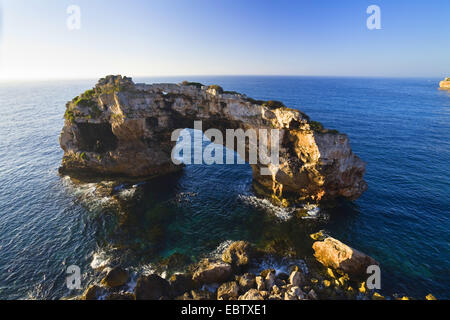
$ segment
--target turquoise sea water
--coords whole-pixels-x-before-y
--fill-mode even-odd
[[[450,152],[450,92],[436,89],[440,79],[384,79],[297,77],[190,77],[134,79],[138,82],[176,82],[188,80],[221,85],[226,90],[236,90],[256,99],[281,100],[288,106],[300,109],[326,126],[348,134],[354,152],[367,162],[366,180],[370,189],[355,202],[337,201],[310,219],[289,218],[289,211],[274,207],[253,195],[249,165],[188,165],[180,175],[166,177],[141,185],[135,199],[119,211],[107,199],[93,196],[94,185],[75,185],[56,173],[63,153],[58,142],[66,102],[95,84],[96,80],[0,84],[0,299],[33,298],[53,300],[72,293],[65,286],[66,268],[73,263],[81,267],[84,287],[96,274],[91,267],[104,262],[119,263],[136,270],[152,269],[156,262],[176,252],[184,254],[192,261],[211,252],[228,240],[248,240],[258,245],[277,243],[293,249],[298,258],[306,259],[312,255],[310,234],[321,229],[344,242],[374,257],[381,263],[382,291],[387,294],[398,293],[420,298],[431,292],[439,298],[450,298],[450,181],[449,174]],[[122,197],[133,193],[133,185],[123,185]]]

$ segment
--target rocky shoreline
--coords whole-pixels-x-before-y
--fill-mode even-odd
[[[81,296],[62,298],[77,300],[321,300],[325,299],[342,300],[383,300],[387,299],[404,300],[411,300],[411,297],[395,295],[391,297],[387,297],[377,290],[369,290],[364,279],[367,265],[378,264],[374,259],[320,232],[310,236],[315,240],[313,246],[317,261],[323,265],[321,271],[310,272],[301,265],[293,263],[288,266],[288,272],[278,272],[274,269],[269,268],[257,273],[249,271],[252,262],[261,258],[266,253],[256,249],[249,243],[244,241],[237,241],[230,244],[224,251],[220,259],[216,258],[206,258],[187,267],[184,273],[176,273],[165,279],[155,273],[139,275],[132,291],[127,284],[130,279],[130,273],[119,265],[105,270],[101,279],[96,283],[89,285]],[[424,298],[431,301],[437,299],[430,294]]]

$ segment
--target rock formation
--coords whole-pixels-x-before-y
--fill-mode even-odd
[[[367,286],[365,280],[367,276],[366,273],[363,281],[360,277],[350,277],[346,274],[342,276],[328,268],[322,266],[318,269],[309,268],[304,271],[296,264],[297,260],[283,260],[289,270],[287,274],[270,269],[266,269],[256,273],[250,273],[249,270],[233,271],[232,265],[214,258],[207,258],[188,267],[184,273],[174,273],[168,281],[157,274],[138,274],[135,287],[133,292],[129,292],[129,284],[124,284],[120,287],[107,285],[103,280],[98,284],[90,284],[81,296],[65,297],[64,300],[94,300],[98,299],[113,300],[160,300],[164,299],[187,300],[285,300],[350,299],[377,300],[385,299],[385,297]],[[261,266],[259,258],[253,258],[246,268],[255,270],[255,266]],[[121,275],[125,272],[124,280],[131,278],[125,270],[117,267]],[[399,300],[408,300],[410,298],[394,294],[392,298]],[[230,244],[231,248],[242,247],[241,241]],[[436,299],[433,295],[429,294],[425,299],[429,300]],[[352,261],[358,269],[361,261]],[[346,246],[340,242],[339,247]]]
[[[352,199],[359,197],[368,187],[363,177],[365,170],[365,163],[352,153],[347,136],[334,130],[326,130],[320,123],[312,121],[301,111],[288,108],[278,101],[257,101],[239,93],[223,91],[219,86],[204,86],[197,83],[167,84],[134,84],[130,78],[118,76],[108,76],[99,80],[96,86],[66,104],[65,123],[60,136],[60,144],[64,152],[60,173],[81,176],[122,176],[142,179],[181,170],[182,166],[174,164],[171,159],[171,153],[175,143],[171,138],[172,132],[180,128],[193,128],[194,121],[201,119],[204,131],[214,127],[225,134],[225,129],[279,129],[279,141],[266,141],[266,148],[272,143],[280,143],[279,164],[252,164],[254,185],[257,192],[272,198],[274,202],[287,204],[291,201],[317,201],[341,196]],[[260,175],[262,168],[268,169],[269,175]],[[247,160],[248,144],[246,154],[239,154]]]
[[[443,81],[440,81],[440,88],[445,89],[450,89],[450,77],[445,78]]]
[[[361,252],[346,245],[340,241],[331,237],[327,237],[321,241],[314,242],[313,247],[316,259],[326,267],[330,267],[340,272],[355,275],[366,275],[366,270],[369,265],[379,265],[379,263],[371,257]],[[329,274],[334,275],[330,269]]]

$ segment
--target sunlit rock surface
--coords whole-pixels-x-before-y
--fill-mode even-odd
[[[257,146],[270,151],[270,144],[278,142],[280,146],[279,163],[252,164],[254,185],[257,192],[283,205],[299,201],[317,201],[341,196],[351,199],[359,197],[368,187],[363,178],[366,164],[352,152],[347,135],[331,130],[327,130],[300,111],[288,108],[278,101],[257,101],[237,92],[227,92],[218,86],[206,86],[196,83],[170,84],[134,84],[130,78],[118,76],[108,76],[99,80],[96,86],[67,103],[64,126],[60,136],[60,144],[64,152],[60,173],[76,176],[118,176],[138,178],[148,178],[180,170],[182,166],[173,164],[170,153],[176,142],[171,140],[172,132],[180,128],[193,128],[194,121],[202,120],[203,130],[214,128],[221,130],[225,139],[225,129],[280,129],[279,141],[271,141],[270,135],[266,143]],[[244,159],[249,160],[247,144],[245,154],[236,149]],[[267,169],[270,175],[261,175],[261,168]]]

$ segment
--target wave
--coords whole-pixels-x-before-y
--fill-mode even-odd
[[[266,199],[262,199],[255,196],[243,195],[239,195],[239,199],[255,208],[261,209],[265,211],[273,214],[281,220],[285,221],[291,218],[296,209],[288,207],[288,208],[276,206]]]

